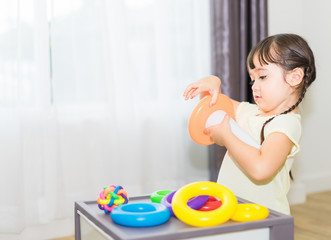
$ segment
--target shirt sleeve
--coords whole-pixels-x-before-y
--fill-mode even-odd
[[[301,137],[301,120],[300,115],[296,114],[283,114],[285,115],[276,116],[271,122],[266,125],[265,130],[265,137],[274,132],[279,132],[284,134],[292,141],[294,145],[289,156],[293,156],[298,152],[300,148],[299,144]]]

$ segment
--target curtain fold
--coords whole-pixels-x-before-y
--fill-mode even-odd
[[[0,0],[2,15],[0,27],[0,152],[1,158],[0,179],[1,194],[0,203],[0,239],[5,232],[10,238],[17,234],[30,239],[53,238],[58,237],[64,227],[53,227],[52,223],[73,217],[74,201],[96,199],[98,192],[108,184],[121,185],[132,196],[145,194],[164,189],[176,189],[187,183],[208,178],[208,170],[206,161],[207,149],[194,143],[189,136],[187,124],[191,112],[198,100],[185,101],[182,96],[185,87],[190,83],[210,73],[210,37],[209,2],[197,0],[140,1],[132,0],[73,0]],[[32,232],[38,225],[43,232],[41,237],[24,235]]]
[[[267,36],[267,0],[210,0],[211,14],[211,36],[212,74],[221,78],[222,82],[221,88],[221,92],[238,101],[253,101],[249,84],[249,76],[246,67],[246,58],[251,48],[258,42]],[[209,162],[210,180],[216,181],[223,157],[226,151],[226,149],[215,144],[209,147]]]

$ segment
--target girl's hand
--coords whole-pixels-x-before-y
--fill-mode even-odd
[[[220,124],[216,125],[210,127],[205,129],[204,132],[205,134],[209,135],[212,141],[221,146],[225,146],[226,139],[229,134],[233,134],[231,130],[230,123],[230,115],[228,114],[227,113],[224,117],[223,121]]]
[[[211,106],[216,103],[216,101],[220,92],[220,89],[221,81],[218,77],[214,76],[208,76],[188,85],[183,95],[185,98],[185,100],[191,99],[195,97],[201,93],[206,95],[206,93],[208,94],[209,93],[212,97],[212,101],[211,99],[210,106]]]

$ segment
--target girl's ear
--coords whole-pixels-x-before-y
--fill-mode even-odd
[[[291,71],[287,73],[286,78],[287,83],[291,86],[294,87],[299,85],[302,81],[304,76],[304,72],[302,68],[296,68]]]

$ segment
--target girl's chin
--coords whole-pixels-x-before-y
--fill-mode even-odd
[[[262,104],[258,101],[254,100],[256,105],[260,108],[264,107],[260,105]]]
[[[263,112],[267,111],[266,110],[261,104],[256,103],[256,105],[257,105],[259,110]]]
[[[262,98],[254,97],[254,100],[256,104],[260,104],[259,103],[261,99]]]

